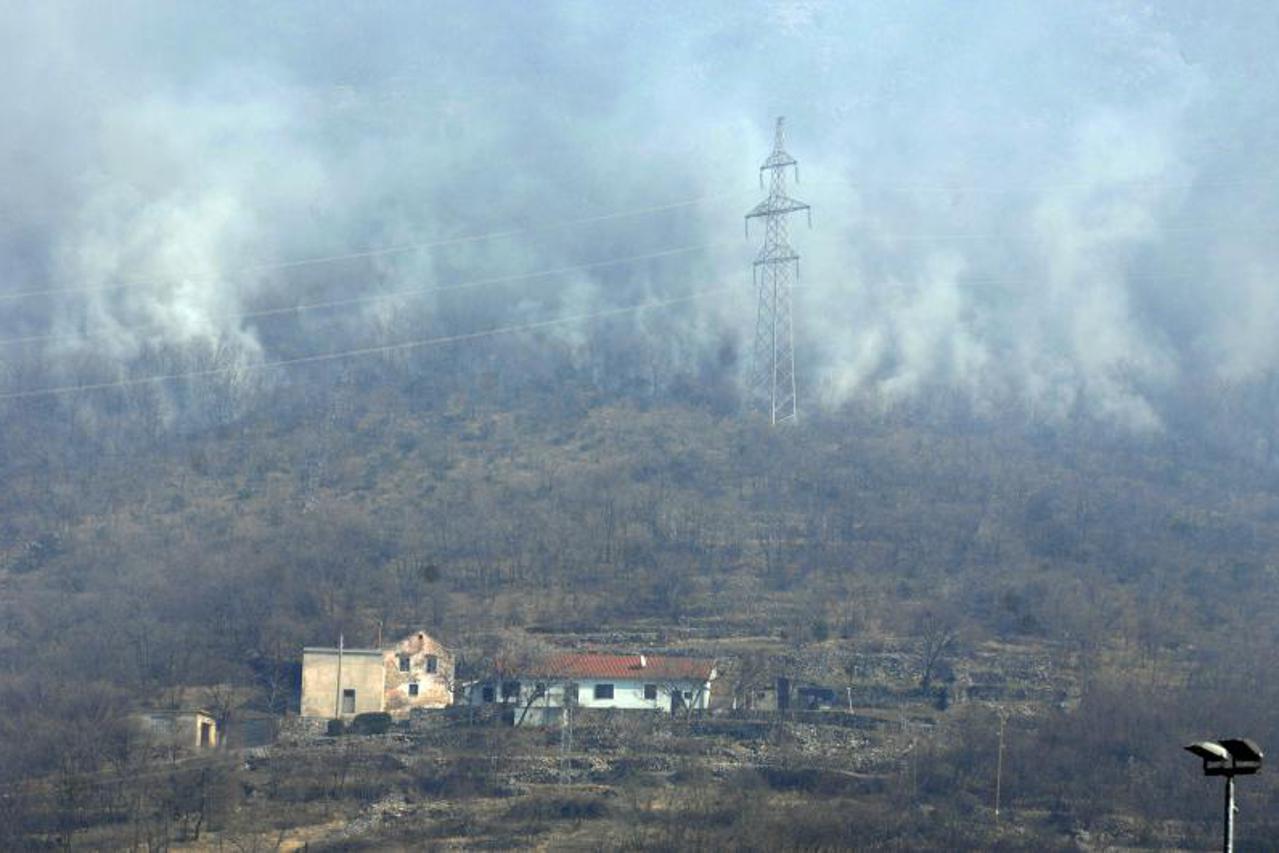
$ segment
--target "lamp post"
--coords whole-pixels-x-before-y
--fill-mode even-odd
[[[1222,776],[1226,777],[1224,808],[1223,852],[1234,853],[1234,817],[1237,810],[1234,799],[1234,776],[1255,774],[1260,768],[1263,755],[1257,744],[1252,740],[1244,738],[1230,738],[1217,741],[1202,741],[1183,747],[1203,760],[1204,776]]]

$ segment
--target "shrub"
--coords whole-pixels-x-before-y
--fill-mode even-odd
[[[609,804],[599,797],[583,796],[542,796],[534,795],[520,798],[508,811],[507,815],[509,819],[525,821],[568,820],[586,820],[606,817],[609,813]]]
[[[354,717],[349,727],[349,731],[354,734],[365,735],[385,734],[390,729],[391,717],[387,712],[369,712],[358,714]]]

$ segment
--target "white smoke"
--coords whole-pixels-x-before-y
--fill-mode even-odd
[[[1249,381],[1273,369],[1274,253],[1261,226],[1276,211],[1263,182],[1276,163],[1269,142],[1278,74],[1267,60],[1273,27],[1246,5],[1208,16],[1174,3],[1147,8],[1099,0],[1049,8],[1007,0],[968,4],[732,3],[627,15],[607,5],[508,5],[440,10],[393,5],[304,7],[283,2],[219,10],[136,1],[110,11],[59,2],[9,10],[0,26],[0,44],[12,69],[0,92],[10,131],[0,138],[0,175],[8,194],[0,292],[69,288],[89,291],[15,303],[0,323],[3,335],[56,334],[43,355],[133,376],[158,352],[234,352],[246,360],[359,346],[587,312],[738,282],[742,297],[691,303],[665,318],[641,313],[628,327],[675,363],[691,364],[752,332],[749,268],[755,240],[676,262],[597,271],[301,315],[292,339],[240,314],[269,307],[437,286],[709,241],[737,240],[775,117],[785,112],[804,181],[793,190],[814,207],[815,228],[792,234],[804,266],[795,306],[802,397],[836,406],[857,398],[889,405],[957,393],[989,413],[1016,406],[1053,420],[1084,413],[1141,430],[1161,425],[1160,398],[1190,373]],[[353,262],[274,268],[295,259],[524,227],[522,235]],[[713,197],[697,208],[549,230],[544,223],[694,197]],[[589,359],[590,329],[556,330],[559,342]]]

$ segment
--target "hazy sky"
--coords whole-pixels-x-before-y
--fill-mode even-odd
[[[777,116],[784,113],[803,181],[793,192],[814,206],[814,229],[795,223],[793,243],[805,259],[795,314],[802,397],[834,403],[864,394],[886,403],[950,389],[985,407],[1021,404],[1052,418],[1079,409],[1138,428],[1159,425],[1159,396],[1182,381],[1253,381],[1276,364],[1275,115],[1279,10],[1273,3],[894,2],[682,3],[3,3],[0,9],[0,186],[0,294],[64,288],[131,287],[0,301],[0,335],[58,335],[39,345],[44,356],[91,355],[126,367],[147,346],[223,343],[251,360],[277,355],[259,323],[228,315],[299,302],[439,285],[708,243],[706,251],[456,294],[447,301],[373,302],[346,313],[341,338],[311,338],[315,351],[625,305],[728,284],[741,291],[681,307],[679,346],[692,353],[747,335],[752,317],[749,266],[756,242],[742,239],[742,215],[761,196],[755,179]],[[529,226],[706,197],[701,205],[351,262],[263,269],[293,260]],[[0,352],[9,373],[31,346]]]

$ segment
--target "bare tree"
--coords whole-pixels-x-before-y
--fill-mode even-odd
[[[495,691],[494,699],[504,704],[522,705],[521,720],[536,699],[543,695],[535,689],[531,693],[538,694],[526,701],[522,700],[523,689],[515,697],[503,694],[502,685],[520,679],[537,670],[551,654],[551,649],[545,644],[521,631],[507,630],[482,636],[471,648],[461,650],[458,656],[457,678],[492,683]]]
[[[754,703],[754,694],[768,684],[771,667],[768,656],[762,652],[752,652],[738,656],[729,668],[729,682],[731,686],[733,708],[751,708]]]
[[[920,617],[916,625],[916,632],[918,636],[918,653],[920,673],[920,687],[925,690],[929,689],[940,666],[956,648],[959,635],[957,624],[954,617],[927,609]]]

